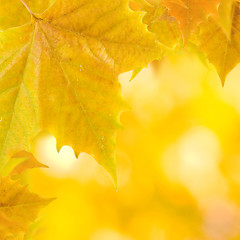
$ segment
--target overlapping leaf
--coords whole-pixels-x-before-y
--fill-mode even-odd
[[[200,39],[200,43],[199,47],[206,53],[206,55],[210,62],[214,64],[223,84],[227,75],[240,61],[240,2],[233,2],[232,5],[232,11],[231,9],[232,14],[230,34],[229,37],[225,30],[214,18],[209,18],[209,21],[201,26]]]
[[[103,2],[99,1],[73,0],[70,5],[68,0],[57,0],[54,5],[41,15],[32,15],[31,22],[19,27],[9,29],[0,33],[0,115],[2,119],[0,126],[0,169],[3,170],[9,159],[14,153],[23,150],[29,151],[32,139],[37,133],[43,129],[50,131],[57,139],[58,149],[63,145],[68,145],[72,147],[77,155],[83,151],[91,154],[108,170],[115,180],[115,156],[114,152],[116,131],[119,127],[119,114],[125,107],[117,77],[119,73],[144,66],[152,60],[161,56],[163,48],[155,41],[155,37],[147,31],[145,26],[142,22],[141,14],[129,10],[127,0],[107,0]]]
[[[18,175],[24,172],[25,170],[34,168],[38,168],[47,167],[47,166],[37,161],[33,154],[25,151],[21,151],[13,155],[13,156],[10,160],[8,165],[8,169],[5,169],[5,171],[3,175],[9,175],[13,176]],[[12,162],[12,166],[11,164]]]
[[[179,25],[175,18],[169,15],[168,11],[165,7],[160,4],[160,1],[151,1],[135,0],[131,2],[130,1],[130,5],[133,10],[138,11],[142,11],[146,12],[146,13],[143,19],[143,22],[148,25],[148,30],[156,34],[156,37],[158,41],[168,47],[173,48],[174,48],[181,43],[181,35]]]
[[[18,182],[13,181],[9,178],[0,178],[0,196],[1,194],[0,203],[0,239],[22,239],[23,234],[27,231],[30,223],[36,218],[39,211],[43,206],[45,206],[53,200],[51,199],[44,199],[35,194],[29,192],[26,187],[21,186]]]
[[[185,42],[187,41],[191,34],[193,32],[197,25],[206,20],[209,15],[213,15],[213,14],[217,15],[217,8],[220,2],[220,0],[182,0],[181,1],[177,0],[162,0],[161,3],[169,9],[170,14],[176,18],[179,22],[183,37]]]

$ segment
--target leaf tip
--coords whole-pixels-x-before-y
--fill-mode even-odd
[[[113,165],[112,163],[111,166],[108,164],[100,164],[106,171],[110,177],[113,183],[115,189],[117,192],[117,174],[115,160]]]
[[[227,74],[226,73],[222,73],[218,72],[219,77],[221,82],[222,87],[224,87],[226,80]]]

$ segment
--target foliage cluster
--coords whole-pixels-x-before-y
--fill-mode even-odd
[[[122,96],[118,77],[120,73],[133,70],[133,79],[139,71],[155,59],[161,60],[164,56],[180,53],[183,48],[196,53],[205,61],[207,59],[215,66],[223,85],[228,74],[240,61],[240,3],[236,0],[131,0],[107,0],[103,1],[97,0],[88,1],[84,0],[58,0],[54,1],[48,0],[0,0],[0,164],[1,181],[0,186],[1,197],[0,202],[0,239],[23,239],[31,221],[35,219],[38,209],[51,200],[44,200],[29,192],[16,181],[9,179],[28,168],[41,166],[31,154],[32,140],[45,129],[56,137],[58,150],[64,145],[71,146],[77,157],[82,151],[92,155],[111,175],[116,186],[117,184],[115,158],[116,133],[121,126],[119,119],[120,113],[128,107]],[[24,212],[18,208],[26,205]],[[28,220],[21,224],[23,218]]]

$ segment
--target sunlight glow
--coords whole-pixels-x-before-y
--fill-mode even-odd
[[[202,199],[206,200],[207,195],[209,198],[213,195],[221,195],[226,193],[226,185],[220,171],[218,166],[221,153],[221,148],[217,136],[210,129],[200,126],[189,130],[180,140],[179,144],[180,162],[179,170],[180,178],[183,182],[196,197],[201,200]],[[203,179],[207,180],[207,184],[202,184]]]
[[[35,150],[35,156],[43,163],[45,164],[50,168],[43,170],[51,174],[62,177],[71,174],[77,161],[75,157],[74,152],[72,148],[68,146],[63,146],[58,153],[56,149],[56,139],[52,136],[47,135],[49,136],[43,136],[38,139],[34,150]]]

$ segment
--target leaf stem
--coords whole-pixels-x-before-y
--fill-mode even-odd
[[[20,0],[25,7],[32,16],[35,17],[33,13],[29,7],[24,1],[25,0]]]

